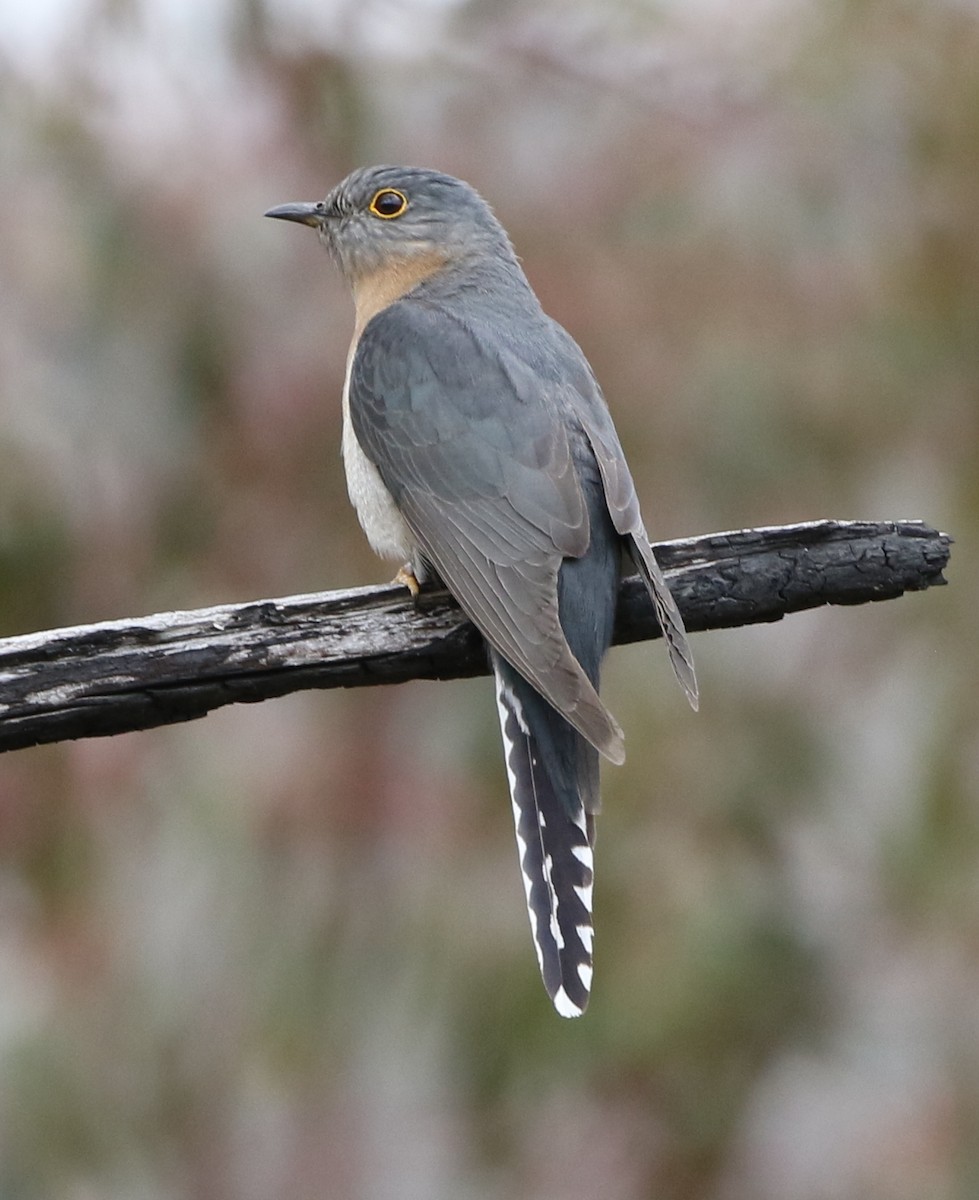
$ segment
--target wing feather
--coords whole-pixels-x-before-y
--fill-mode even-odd
[[[476,332],[452,321],[434,321],[427,306],[403,300],[380,313],[365,328],[352,363],[349,398],[354,431],[367,457],[374,463],[426,558],[494,649],[513,665],[582,735],[614,762],[624,758],[622,733],[569,648],[558,618],[557,574],[564,557],[580,557],[589,545],[589,523],[565,422],[558,419],[548,384],[512,355],[488,352]]]
[[[696,708],[696,680],[682,619],[649,545],[631,475],[601,392],[578,346],[558,324],[540,316],[537,350],[460,318],[446,304],[406,297],[375,316],[364,329],[351,367],[349,399],[354,432],[365,454],[375,466],[428,561],[493,648],[530,682],[582,735],[613,762],[624,758],[622,733],[569,648],[560,624],[556,579],[563,559],[582,557],[589,547],[589,522],[578,474],[583,456],[597,464],[611,520],[645,581],[662,627],[675,673]]]
[[[694,711],[699,707],[698,690],[692,654],[681,615],[653,551],[642,519],[634,486],[618,437],[603,402],[600,407],[589,411],[590,421],[585,428],[602,476],[606,499],[615,529],[626,538],[628,552],[645,583],[667,646],[673,671]]]

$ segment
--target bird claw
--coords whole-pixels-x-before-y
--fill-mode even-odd
[[[413,599],[417,599],[420,593],[420,585],[418,580],[413,571],[410,563],[406,563],[398,571],[392,582],[407,587]]]

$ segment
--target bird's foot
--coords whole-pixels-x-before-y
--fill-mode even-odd
[[[418,580],[413,571],[410,563],[405,563],[398,571],[392,582],[407,587],[413,599],[417,599],[420,593],[420,585]]]

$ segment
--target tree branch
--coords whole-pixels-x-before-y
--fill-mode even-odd
[[[378,685],[418,678],[451,679],[488,673],[482,638],[443,589],[427,590],[413,603],[401,586],[387,585],[167,613],[0,639],[0,751],[74,738],[106,735],[194,719],[228,703],[259,701],[303,689]],[[821,521],[798,525],[761,528],[657,544],[656,551],[690,632],[777,620],[786,614],[824,604],[860,604],[943,583],[951,539],[918,521],[877,523]],[[642,582],[635,576],[623,581],[614,641],[626,643],[661,636]]]

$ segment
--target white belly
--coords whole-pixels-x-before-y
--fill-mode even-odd
[[[343,393],[343,423],[341,447],[349,496],[361,524],[374,551],[383,558],[411,562],[416,558],[415,541],[396,506],[376,467],[366,456],[358,441],[351,422],[349,410],[349,380],[350,368],[349,363]]]

